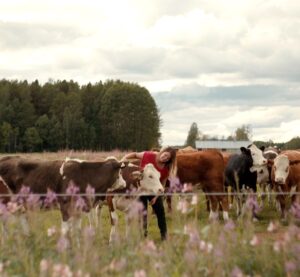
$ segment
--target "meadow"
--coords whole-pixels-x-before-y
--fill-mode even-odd
[[[274,199],[271,203],[263,202],[264,206],[260,209],[261,199],[256,203],[248,201],[244,215],[240,219],[236,217],[234,210],[230,212],[230,219],[227,223],[221,219],[215,222],[209,222],[204,195],[200,192],[197,196],[174,196],[172,212],[167,212],[168,237],[167,241],[161,241],[155,215],[148,208],[148,238],[143,237],[139,210],[141,206],[137,203],[133,205],[127,216],[130,224],[126,224],[124,214],[119,212],[119,225],[116,238],[113,242],[109,244],[110,222],[108,208],[104,206],[99,217],[99,221],[97,227],[95,221],[89,221],[87,215],[83,213],[79,216],[82,220],[82,228],[76,228],[76,220],[71,231],[67,233],[61,232],[61,218],[58,209],[40,210],[37,204],[37,199],[33,198],[25,200],[29,207],[25,214],[17,211],[14,203],[8,206],[0,205],[0,276],[132,276],[136,277],[157,276],[300,276],[300,231],[298,218],[299,210],[290,213],[286,221],[280,221],[279,213],[276,209]],[[75,158],[95,159],[113,153],[68,153],[62,152],[53,154],[30,154],[35,157],[53,159],[69,156]],[[254,222],[251,215],[252,208],[259,209],[259,220]],[[116,151],[114,155],[120,157],[123,153]],[[125,228],[129,229],[126,237]],[[27,224],[23,223],[25,215]]]

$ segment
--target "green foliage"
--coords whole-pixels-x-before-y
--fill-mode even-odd
[[[185,144],[185,146],[190,146],[194,148],[196,148],[196,140],[200,139],[199,138],[199,132],[198,128],[197,123],[193,122],[190,128]]]
[[[78,150],[82,149],[99,150],[121,149],[142,150],[148,149],[159,144],[161,123],[159,113],[153,98],[146,89],[136,84],[123,82],[119,80],[109,80],[105,83],[99,82],[93,85],[89,83],[81,87],[75,81],[49,81],[41,86],[37,80],[29,84],[25,81],[16,81],[0,80],[0,151],[5,152],[30,151],[56,151],[60,149],[73,149]]]
[[[129,149],[140,150],[152,148],[158,145],[160,136],[159,130],[160,124],[160,120],[155,102],[148,91],[146,89],[135,84],[125,83],[118,81],[116,83],[112,83],[106,91],[102,99],[102,106],[99,114],[102,123],[101,132],[106,139],[103,144],[103,148],[109,150],[115,148],[117,144],[120,149]]]
[[[24,145],[26,150],[30,152],[36,151],[39,150],[39,147],[42,141],[36,128],[34,127],[29,127],[31,128],[27,128],[24,135]]]
[[[297,137],[293,138],[284,145],[284,149],[300,149],[300,137]]]
[[[246,140],[250,140],[251,136],[251,129],[250,125],[242,125],[242,126],[236,129],[235,134],[235,140],[240,141]]]

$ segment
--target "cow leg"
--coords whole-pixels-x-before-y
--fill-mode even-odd
[[[221,208],[222,206],[223,216],[224,221],[225,221],[229,220],[229,216],[228,211],[229,207],[228,206],[228,199],[227,195],[222,195],[224,196],[219,196],[219,201],[218,201]]]
[[[118,217],[116,211],[116,207],[115,200],[114,196],[108,196],[107,199],[106,197],[108,205],[110,214],[111,225],[111,229],[110,234],[109,243],[113,243],[112,242],[117,240],[117,231]]]
[[[71,216],[70,216],[69,212],[69,208],[70,202],[65,199],[60,199],[59,201],[60,209],[62,217],[61,232],[64,236],[65,235],[71,230],[71,224],[69,220]]]
[[[211,208],[209,216],[209,220],[217,220],[218,218],[218,200],[216,196],[212,195],[211,194],[210,199]]]

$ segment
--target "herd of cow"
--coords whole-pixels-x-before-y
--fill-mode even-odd
[[[8,156],[0,159],[0,197],[2,202],[6,203],[11,201],[11,197],[19,193],[24,186],[29,188],[31,193],[42,194],[46,195],[49,191],[59,194],[64,194],[63,198],[58,196],[57,202],[61,212],[64,226],[73,215],[72,196],[65,195],[71,184],[75,184],[79,193],[85,194],[90,187],[96,195],[92,205],[84,196],[86,203],[83,210],[88,211],[105,199],[109,207],[113,233],[117,220],[116,209],[127,211],[133,198],[137,198],[139,194],[161,194],[165,190],[159,180],[160,175],[153,165],[149,163],[143,170],[137,164],[126,161],[119,161],[112,156],[103,161],[83,161],[75,159],[48,161],[24,158],[20,156]],[[275,148],[259,149],[253,144],[246,148],[242,147],[240,154],[231,154],[214,150],[199,151],[182,149],[177,152],[177,177],[180,183],[189,183],[196,187],[199,183],[203,191],[207,196],[210,212],[210,219],[217,219],[219,209],[223,211],[223,219],[228,220],[229,200],[227,193],[229,185],[237,193],[249,190],[256,192],[258,183],[263,187],[267,185],[276,192],[283,193],[300,192],[300,151],[292,150],[279,152]],[[287,194],[278,194],[277,199],[280,204],[282,218],[286,216],[286,209]],[[299,194],[294,194],[291,202],[299,202]],[[241,210],[241,199],[237,197],[238,214]],[[130,196],[130,191],[135,191],[134,196]],[[171,187],[174,179],[170,178]],[[112,194],[118,192],[117,196]]]

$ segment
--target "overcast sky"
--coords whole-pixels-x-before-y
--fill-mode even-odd
[[[253,133],[252,140],[263,140],[286,141],[300,134],[300,1],[296,0],[261,1],[253,0],[218,1],[212,0],[202,1],[140,0],[78,1],[54,0],[48,1],[0,0],[0,78],[38,80],[45,83],[48,79],[72,79],[82,84],[109,79],[118,79],[135,82],[147,88],[156,100],[163,121],[162,132],[164,145],[183,144],[192,122],[196,122],[201,132],[211,135],[227,136],[233,133],[235,129],[243,124],[251,124]]]

